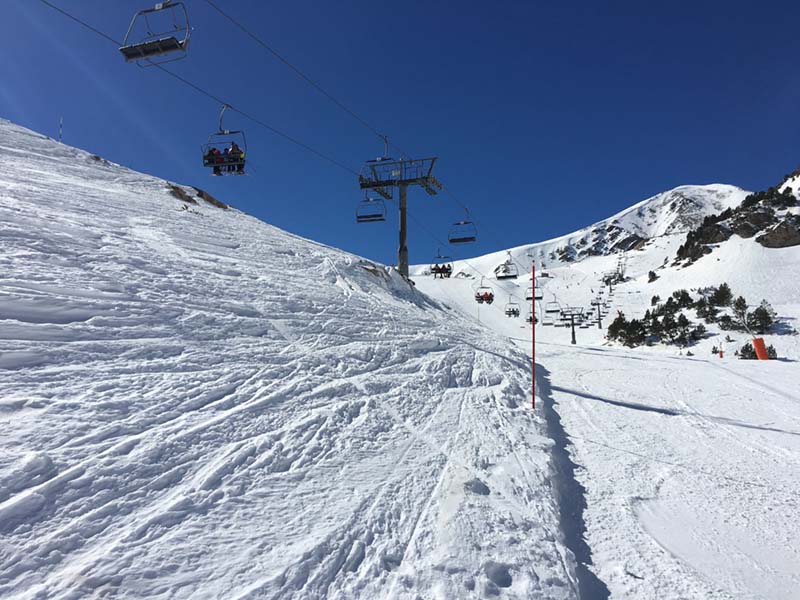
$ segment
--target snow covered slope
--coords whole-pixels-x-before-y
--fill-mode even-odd
[[[236,211],[201,200],[195,190],[140,175],[1,120],[0,125],[0,469],[0,598],[468,598],[499,594],[504,598],[576,598],[575,560],[562,541],[550,467],[551,447],[542,418],[528,410],[529,369],[524,355],[486,329],[464,323],[460,315],[424,297],[384,267],[286,233]]]
[[[586,547],[575,552],[610,590],[612,599],[761,599],[784,600],[800,598],[800,527],[797,523],[800,471],[800,336],[793,331],[800,327],[800,247],[769,248],[735,235],[687,267],[672,265],[676,250],[686,237],[669,226],[671,216],[645,210],[650,238],[626,253],[588,256],[573,262],[556,261],[546,269],[550,277],[539,279],[544,295],[535,312],[541,320],[549,306],[596,310],[590,303],[603,288],[601,278],[624,258],[627,281],[603,291],[603,329],[593,321],[576,329],[576,345],[571,344],[569,327],[537,326],[537,383],[541,409],[563,427],[563,439],[555,439],[568,450],[581,491],[574,513],[585,522]],[[606,327],[619,310],[629,318],[642,318],[655,294],[664,299],[682,287],[698,297],[696,289],[724,282],[754,305],[767,298],[781,318],[774,332],[764,336],[784,360],[767,362],[738,360],[732,353],[750,338],[742,332],[724,332],[711,325],[708,337],[691,348],[693,356],[670,346],[631,349],[609,346],[604,337]],[[416,287],[499,333],[523,350],[530,351],[530,326],[521,318],[508,318],[503,311],[508,303],[520,303],[522,318],[529,310],[523,296],[530,283],[525,250],[533,249],[540,266],[538,250],[552,245],[552,241],[511,250],[522,272],[520,278],[497,281],[491,274],[506,252],[457,262],[453,279],[433,279],[417,268]],[[496,293],[493,305],[475,303],[472,295],[482,279]],[[643,205],[614,218],[635,217]],[[710,353],[714,345],[726,349],[723,358]],[[746,195],[731,188],[728,201]],[[573,240],[586,234],[580,232],[559,240]],[[660,203],[660,210],[670,213],[670,203]],[[660,277],[648,284],[651,269]]]

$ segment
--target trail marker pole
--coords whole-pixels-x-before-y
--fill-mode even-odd
[[[535,304],[535,293],[531,293],[531,313],[532,317],[531,322],[532,344],[531,375],[532,373],[532,409],[535,410],[535,396],[536,388],[535,371],[536,367],[535,358],[535,327],[536,323]],[[531,281],[532,289],[535,290],[535,262],[532,261],[531,274]]]

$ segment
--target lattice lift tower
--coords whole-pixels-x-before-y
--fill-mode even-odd
[[[407,213],[407,187],[416,185],[421,187],[431,196],[436,195],[443,186],[432,174],[437,157],[418,159],[405,158],[397,159],[382,157],[366,162],[359,177],[360,189],[368,191],[372,190],[388,201],[393,197],[392,192],[394,187],[399,188],[399,229],[398,270],[403,277],[408,278]]]

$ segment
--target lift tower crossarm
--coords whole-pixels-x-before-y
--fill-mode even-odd
[[[408,279],[407,214],[407,191],[409,186],[420,186],[431,196],[436,195],[443,186],[432,174],[437,157],[431,157],[418,159],[404,158],[398,160],[383,157],[366,162],[359,177],[359,185],[362,190],[373,190],[386,199],[392,199],[392,188],[396,186],[399,190],[399,202],[400,224],[398,258],[398,270],[404,277]]]

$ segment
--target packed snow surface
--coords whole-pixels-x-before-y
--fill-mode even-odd
[[[541,409],[555,423],[554,438],[568,452],[575,481],[573,503],[561,501],[585,541],[567,538],[578,558],[607,587],[613,599],[753,599],[792,600],[800,597],[800,338],[800,247],[770,249],[736,235],[687,268],[670,266],[676,249],[686,237],[657,227],[640,249],[620,255],[594,256],[571,263],[554,262],[538,280],[543,296],[533,309],[541,324],[536,327],[537,387]],[[763,337],[776,348],[781,361],[741,361],[733,355],[752,336],[709,326],[708,337],[689,349],[665,346],[631,349],[609,345],[604,336],[607,325],[620,312],[629,318],[642,318],[655,294],[665,299],[682,287],[698,298],[698,289],[726,282],[753,306],[766,298],[780,316],[773,333]],[[530,280],[528,251],[539,260],[539,249],[553,247],[547,242],[511,250],[521,275],[516,279],[496,280],[493,269],[507,256],[504,252],[456,262],[452,279],[432,279],[423,265],[416,268],[417,287],[530,352],[530,325],[523,321],[531,303],[525,299]],[[590,302],[601,297],[602,329],[593,318],[576,328],[576,345],[571,344],[571,330],[561,321],[542,324],[561,308],[577,307],[594,316],[597,307]],[[618,267],[621,255],[628,280],[610,290],[601,284],[602,275]],[[493,288],[496,300],[490,305],[475,303],[474,292],[481,284]],[[521,309],[520,318],[506,317],[505,308],[517,304]],[[723,357],[711,353],[713,346],[723,347]],[[648,284],[651,269],[659,278]]]
[[[576,598],[578,591],[573,554],[564,545],[550,464],[553,445],[546,434],[544,417],[529,410],[529,362],[509,341],[419,293],[389,269],[278,230],[233,209],[224,209],[199,199],[194,189],[177,186],[188,200],[170,195],[166,182],[133,172],[0,120],[0,418],[0,597],[16,599],[113,598],[478,598]]]
[[[677,247],[704,216],[738,204],[747,192],[722,184],[677,187],[573,234],[509,251],[521,277],[499,281],[492,274],[507,252],[456,262],[452,279],[433,279],[417,266],[415,289],[384,267],[280,231],[236,211],[207,203],[192,189],[142,175],[0,121],[0,323],[0,598],[457,598],[792,599],[800,597],[800,505],[800,335],[800,248],[769,249],[735,236],[687,268],[670,266]],[[726,282],[752,304],[768,299],[781,319],[767,337],[782,361],[738,361],[732,353],[750,337],[709,327],[709,336],[687,351],[671,347],[627,349],[607,344],[603,330],[618,312],[641,318],[654,296]],[[526,324],[529,253],[540,265],[543,296],[532,311],[542,321],[560,307],[584,307],[601,296],[603,328],[587,321],[577,328],[573,346],[568,327],[537,326],[537,410],[528,409],[530,326]],[[601,276],[624,264],[628,281],[601,292]],[[494,304],[477,304],[472,295],[481,283],[494,289]],[[629,241],[636,247],[620,256],[612,245]],[[519,319],[504,313],[516,303]]]

